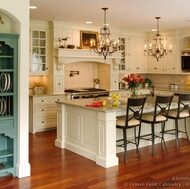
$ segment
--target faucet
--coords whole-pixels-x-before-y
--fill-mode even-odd
[[[79,71],[70,71],[70,75],[68,76],[73,77],[75,75],[79,75]]]

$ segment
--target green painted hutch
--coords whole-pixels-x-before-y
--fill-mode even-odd
[[[18,56],[18,35],[8,34],[4,34],[0,33],[0,177],[9,174],[16,175],[17,150],[17,139],[18,135],[17,131],[18,123],[18,118],[17,114],[18,110]]]

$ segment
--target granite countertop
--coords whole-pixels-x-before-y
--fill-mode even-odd
[[[80,107],[85,109],[89,109],[97,111],[108,112],[114,111],[118,112],[122,111],[126,111],[126,104],[128,97],[126,96],[127,97],[123,97],[119,100],[120,104],[121,105],[116,106],[112,106],[110,97],[91,98],[87,99],[80,99],[68,100],[58,101],[55,103],[60,104],[65,104],[67,105]],[[155,96],[147,96],[146,102],[144,107],[144,111],[146,112],[150,112],[153,111],[155,100]],[[105,100],[107,105],[104,107],[91,107],[85,105],[93,104],[91,103],[96,102],[102,101]],[[172,103],[171,108],[175,108],[177,107],[176,98],[173,98],[173,99]]]

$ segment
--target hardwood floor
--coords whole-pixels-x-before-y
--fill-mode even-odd
[[[186,139],[180,139],[179,145],[179,149],[176,149],[175,145],[175,141],[166,142],[167,149],[159,144],[155,145],[155,155],[151,156],[151,147],[140,148],[141,158],[138,157],[135,150],[128,151],[129,164],[125,164],[124,161],[123,153],[117,154],[120,162],[118,166],[106,169],[97,165],[92,161],[78,155],[67,150],[61,149],[54,146],[54,141],[56,137],[56,131],[49,131],[40,133],[34,135],[30,134],[30,154],[31,176],[20,179],[10,176],[0,178],[0,188],[7,189],[29,189],[33,188],[38,189],[111,189],[119,188],[117,189],[136,188],[165,188],[169,189],[178,187],[183,188],[190,188],[190,145]]]

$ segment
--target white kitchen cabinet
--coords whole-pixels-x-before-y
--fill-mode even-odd
[[[55,78],[54,83],[55,81],[54,85],[55,89],[54,88],[54,93],[58,94],[59,93],[63,93],[64,91],[63,85],[64,87],[63,83],[64,79],[63,80],[63,75],[55,75],[54,78]]]
[[[126,37],[126,51],[125,60],[126,70],[127,72],[131,72],[132,71],[136,61],[136,38],[134,37]]]
[[[125,50],[126,46],[126,44],[125,40],[126,42],[125,38],[119,38],[120,44],[121,58],[120,62],[119,63],[119,70],[121,71],[125,71],[126,67],[125,63],[126,49]]]
[[[56,129],[57,125],[57,108],[55,101],[60,101],[66,98],[63,96],[57,95],[55,96],[30,96],[29,99],[29,132],[35,134],[36,132],[40,132],[42,131]]]
[[[136,56],[135,69],[133,71],[136,73],[140,72],[141,73],[146,73],[147,71],[147,57],[144,51],[144,46],[146,42],[146,39],[143,37],[137,37],[136,40]]]
[[[48,70],[47,53],[47,31],[45,30],[31,29],[30,32],[30,74],[33,75],[41,75],[48,74]]]
[[[130,72],[137,73],[146,73],[147,69],[147,58],[145,54],[144,53],[144,49],[145,39],[144,37],[128,36],[125,40],[125,72],[124,69],[119,69],[121,70],[120,73],[126,73],[126,71],[132,73]],[[123,46],[122,48],[124,48]]]
[[[168,54],[168,55],[162,58],[158,61],[154,58],[152,57],[148,57],[148,72],[151,73],[175,73],[176,71],[176,61],[173,55],[172,54]]]
[[[119,89],[119,75],[117,74],[113,74],[111,77],[111,89]]]

